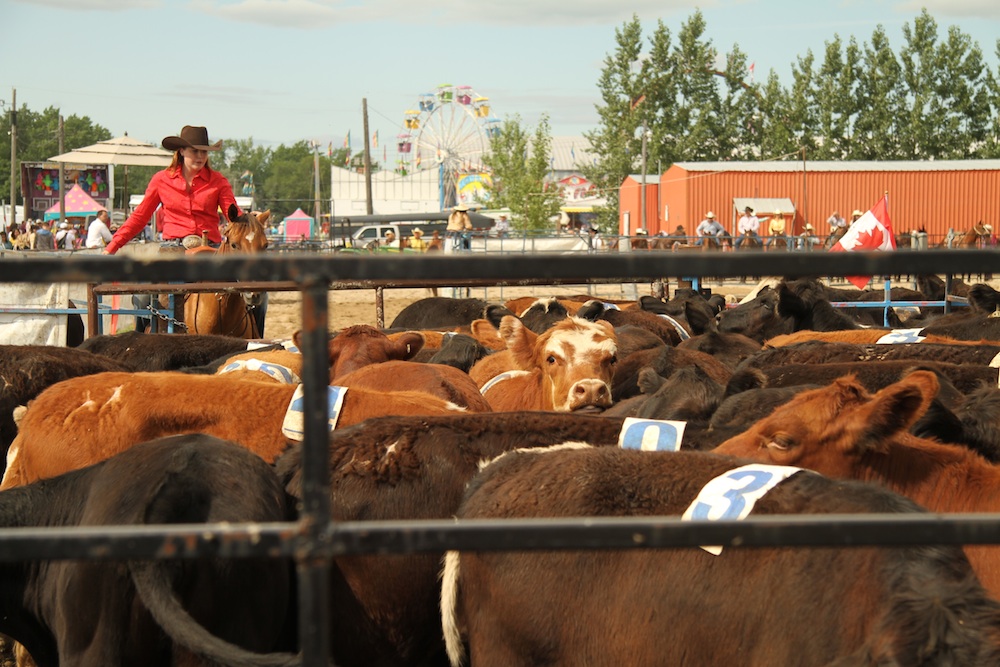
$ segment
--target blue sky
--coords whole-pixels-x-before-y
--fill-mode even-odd
[[[638,14],[647,37],[661,18],[675,34],[696,7],[703,11],[712,43],[723,53],[737,43],[754,63],[758,81],[772,69],[787,82],[793,61],[811,48],[818,58],[834,33],[864,43],[881,23],[896,51],[902,43],[902,30],[925,6],[938,23],[940,36],[953,24],[977,41],[993,71],[997,70],[996,40],[1000,35],[1000,3],[996,0],[718,0],[695,3],[681,0],[503,0],[491,3],[457,0],[0,0],[0,99],[9,105],[12,87],[17,89],[17,103],[38,111],[54,105],[67,114],[85,115],[112,131],[155,143],[187,124],[207,125],[212,138],[249,138],[267,146],[310,139],[339,147],[350,130],[354,151],[362,146],[362,97],[367,99],[371,131],[379,131],[381,143],[391,145],[401,129],[405,111],[416,107],[420,95],[443,83],[471,86],[473,93],[490,98],[496,118],[519,115],[530,128],[548,113],[553,136],[576,136],[596,127],[597,82],[604,58],[614,50],[614,30]]]

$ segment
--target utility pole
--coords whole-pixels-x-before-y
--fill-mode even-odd
[[[16,100],[16,89],[12,87],[12,99],[10,119],[11,156],[10,173],[10,189],[11,215],[10,226],[15,225],[17,221],[16,202],[17,153],[16,111],[17,113]]]
[[[58,170],[59,200],[60,205],[59,208],[60,215],[59,220],[60,224],[66,219],[65,202],[66,193],[65,190],[65,163],[60,160]],[[58,118],[58,155],[64,154],[64,120],[61,113]]]
[[[367,99],[363,98],[362,102],[363,110],[364,150],[364,161],[366,194],[366,208],[368,216],[373,214],[373,201],[371,171],[370,141],[368,117],[367,104]]]
[[[647,136],[648,132],[645,117],[643,117],[642,126],[641,149],[641,183],[640,202],[641,210],[640,214],[641,228],[644,232],[648,234],[647,223],[646,183],[647,169]]]
[[[319,154],[319,143],[314,141],[312,144],[314,151],[314,219],[318,229],[321,224],[321,204],[320,199],[321,195],[319,165],[320,165]]]

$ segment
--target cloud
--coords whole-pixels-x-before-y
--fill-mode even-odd
[[[89,11],[105,11],[114,12],[154,8],[162,5],[161,0],[129,0],[125,3],[121,0],[13,0],[17,2],[35,7],[42,6],[60,10]]]
[[[628,21],[634,13],[641,17],[658,16],[675,11],[689,11],[700,4],[689,0],[639,0],[626,4],[596,0],[582,0],[572,3],[561,0],[513,0],[491,4],[488,11],[470,11],[470,5],[463,0],[426,0],[416,5],[410,0],[194,0],[189,6],[197,11],[234,21],[298,29],[320,29],[335,25],[386,21],[395,18],[401,23],[414,24],[482,25],[520,27],[566,27],[600,25]],[[703,6],[717,5],[717,1],[699,3]]]
[[[965,17],[992,20],[1000,20],[1000,4],[995,0],[906,0],[895,5],[894,10],[910,12],[918,12],[925,7],[932,17]]]

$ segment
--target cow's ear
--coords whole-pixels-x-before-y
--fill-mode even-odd
[[[414,331],[408,331],[399,335],[392,341],[389,355],[392,359],[403,360],[408,360],[415,356],[425,345],[425,338],[421,333]]]
[[[876,393],[864,407],[851,416],[852,423],[857,424],[858,431],[856,440],[859,451],[885,451],[890,440],[900,433],[905,432],[926,413],[938,391],[939,385],[937,378],[931,371],[915,371],[904,379],[886,387]]]
[[[489,349],[496,350],[506,349],[506,342],[502,339],[496,326],[486,319],[476,319],[470,325],[470,332],[472,337],[478,342]]]
[[[538,335],[526,328],[518,318],[511,316],[505,316],[501,321],[499,331],[501,337],[506,343],[507,347],[511,352],[514,360],[518,367],[526,369],[532,368],[534,361],[534,348]]]
[[[503,317],[514,314],[511,310],[504,305],[491,304],[486,307],[484,314],[484,318],[491,323],[494,328],[499,328],[499,324]]]
[[[693,333],[697,335],[718,330],[718,326],[715,318],[715,314],[708,302],[704,298],[700,297],[686,299],[684,303],[685,318],[690,326]]]
[[[647,366],[640,369],[637,382],[641,394],[651,396],[663,385],[666,380],[656,372],[654,368]]]

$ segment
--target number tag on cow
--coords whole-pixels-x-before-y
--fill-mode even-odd
[[[918,343],[924,340],[924,336],[920,335],[922,328],[913,328],[909,329],[895,329],[886,334],[876,341],[876,344],[890,344],[913,343]]]
[[[288,407],[282,427],[282,433],[291,440],[300,441],[304,439],[304,388],[300,384],[295,391]],[[347,387],[328,386],[328,432],[333,431],[339,418],[347,391]]]
[[[675,452],[680,450],[686,422],[682,421],[658,420],[634,418],[625,418],[620,433],[618,442],[619,448],[646,451],[668,451]]]
[[[797,467],[756,464],[749,464],[744,466],[732,469],[708,482],[682,516],[682,520],[695,521],[741,520],[748,516],[758,500],[779,483],[803,469]],[[723,546],[701,546],[702,549],[714,555],[719,555],[723,551]]]
[[[294,384],[301,383],[301,380],[294,371],[284,366],[268,362],[255,358],[240,360],[229,363],[218,371],[219,375],[240,370],[246,370],[260,372],[273,378],[284,384]]]

